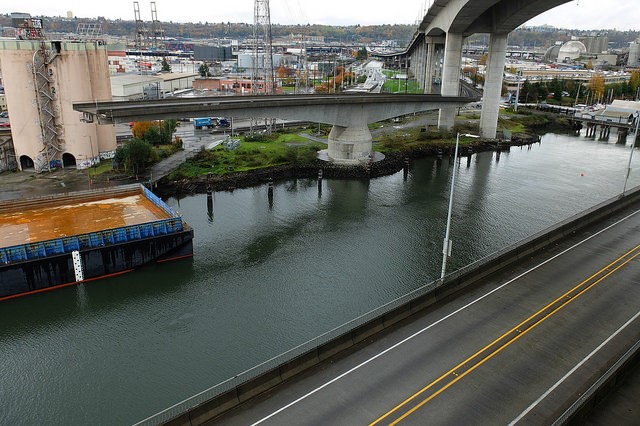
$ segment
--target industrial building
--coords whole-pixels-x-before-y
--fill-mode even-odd
[[[116,148],[115,130],[113,126],[81,121],[81,117],[72,107],[72,102],[91,99],[100,100],[111,99],[111,93],[106,44],[101,41],[50,41],[41,39],[0,40],[0,67],[2,71],[7,105],[11,115],[11,132],[18,166],[21,170],[32,169],[38,172],[50,170],[54,168],[74,166],[85,168],[105,158],[112,158]]]

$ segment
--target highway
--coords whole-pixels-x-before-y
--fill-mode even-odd
[[[509,424],[552,424],[616,360],[640,338],[640,212],[638,203],[634,207],[623,211],[605,222],[582,231],[511,269],[492,276],[480,285],[428,310],[416,319],[402,324],[380,337],[355,347],[336,359],[331,359],[207,423],[230,425],[262,424],[269,425],[293,424],[300,425],[408,424],[412,425]]]
[[[206,117],[224,116],[240,118],[262,117],[274,115],[282,119],[318,121],[337,124],[335,114],[353,113],[358,110],[369,110],[378,108],[378,112],[366,117],[368,123],[414,112],[438,109],[443,106],[460,106],[478,100],[474,97],[443,96],[434,94],[371,94],[353,93],[322,95],[322,94],[202,97],[196,98],[170,98],[155,100],[129,101],[121,101],[73,102],[73,109],[83,113],[83,119],[89,121],[97,119],[101,124],[173,118]]]

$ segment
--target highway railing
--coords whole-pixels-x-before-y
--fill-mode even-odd
[[[347,322],[270,359],[263,362],[139,422],[135,425],[194,425],[201,424],[311,367],[428,307],[450,295],[480,282],[488,276],[522,259],[526,259],[535,253],[581,229],[604,219],[640,200],[640,187],[636,187],[624,196],[617,196],[576,215],[445,276],[443,280],[436,280]]]

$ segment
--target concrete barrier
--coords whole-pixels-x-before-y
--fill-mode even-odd
[[[552,244],[616,213],[640,200],[640,187],[627,192],[625,197],[616,197],[604,202],[489,256],[449,275],[440,283],[435,282],[432,289],[352,329],[293,358],[254,378],[248,380],[232,389],[188,410],[188,414],[183,413],[164,423],[171,426],[199,425],[238,405],[242,402],[271,388],[307,369],[359,343],[429,307],[445,298],[479,283],[486,277],[536,253]]]

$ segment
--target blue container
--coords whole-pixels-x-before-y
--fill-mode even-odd
[[[77,237],[64,237],[66,238],[62,238],[64,249],[66,253],[70,253],[75,250],[80,250],[80,245],[79,238]]]
[[[26,252],[28,260],[29,259],[35,259],[43,257],[47,256],[46,255],[46,253],[44,244],[40,242],[41,243],[34,243],[26,244],[25,247]]]

